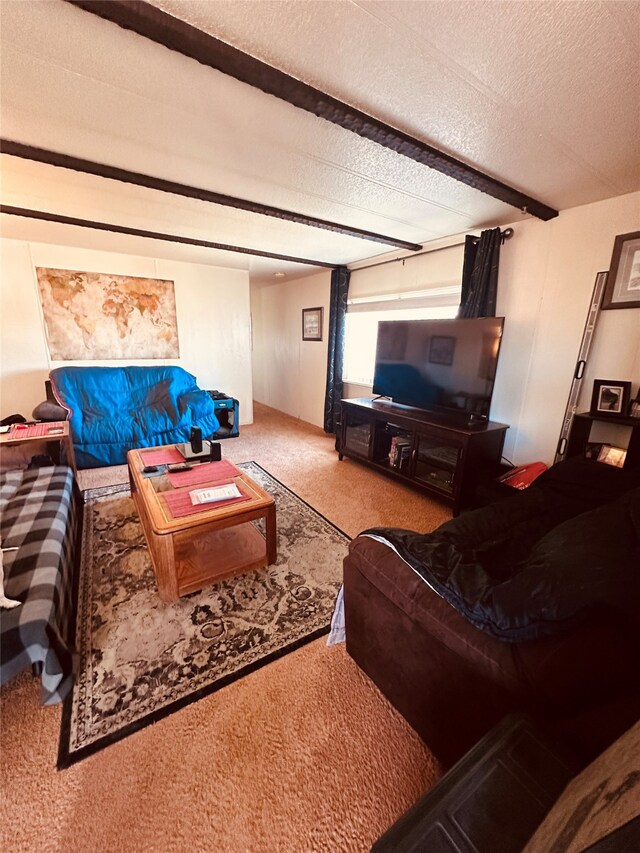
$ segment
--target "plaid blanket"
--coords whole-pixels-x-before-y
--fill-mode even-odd
[[[69,641],[69,633],[72,610],[72,584],[75,546],[80,516],[78,509],[79,499],[71,470],[63,465],[23,471],[10,471],[0,476],[0,531],[3,549],[18,547],[17,551],[4,551],[5,594],[8,598],[20,600],[21,606],[0,611],[0,683],[4,684],[21,671],[35,664],[41,666],[42,704],[59,703],[70,690],[73,682],[75,656]]]

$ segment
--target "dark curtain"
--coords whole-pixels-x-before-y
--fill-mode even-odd
[[[482,231],[479,238],[467,236],[465,243],[461,299],[458,317],[490,317],[496,315],[497,286],[500,250],[502,239],[500,228]]]
[[[324,412],[324,431],[333,434],[339,421],[340,409],[340,401],[343,395],[343,373],[345,330],[345,320],[350,273],[346,267],[337,267],[332,272],[329,320],[327,376]]]

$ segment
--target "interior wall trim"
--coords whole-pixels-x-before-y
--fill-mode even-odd
[[[111,232],[176,243],[215,249],[224,251],[268,258],[288,262],[332,269],[337,268],[338,264],[268,252],[255,249],[224,244],[188,237],[138,229],[120,225],[72,217],[50,212],[30,209],[0,204],[0,214],[9,215]]]
[[[395,152],[545,221],[557,217],[558,211],[510,186],[415,138],[309,85],[170,15],[142,0],[65,0],[73,5],[118,25],[225,74],[248,84]]]
[[[195,187],[116,167],[24,144],[0,137],[0,152],[9,155],[143,187],[196,199],[206,202],[239,209],[292,222],[303,225],[327,230],[347,236],[368,240],[412,251],[422,250],[422,245],[329,221],[243,199],[222,194],[202,188]]]

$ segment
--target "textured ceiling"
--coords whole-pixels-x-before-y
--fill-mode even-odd
[[[158,0],[153,5],[560,210],[640,189],[640,2],[482,2],[302,0],[189,2]],[[525,217],[518,210],[332,124],[60,0],[1,2],[0,120],[3,138],[247,199],[419,243]],[[389,251],[381,244],[49,166],[31,164],[3,154],[3,203],[333,263],[348,263]],[[198,260],[248,269],[255,280],[270,278],[277,269],[291,276],[314,268],[209,249],[197,251]],[[13,217],[2,216],[2,232],[10,236],[18,230]],[[70,242],[78,229],[42,224],[42,231],[67,229]]]

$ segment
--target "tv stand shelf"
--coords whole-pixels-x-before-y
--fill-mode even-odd
[[[345,456],[361,462],[424,492],[436,496],[451,505],[455,516],[472,501],[478,480],[499,475],[505,435],[509,425],[489,421],[472,426],[455,424],[450,420],[421,410],[387,401],[359,398],[341,401],[341,422],[338,439],[340,461]]]

